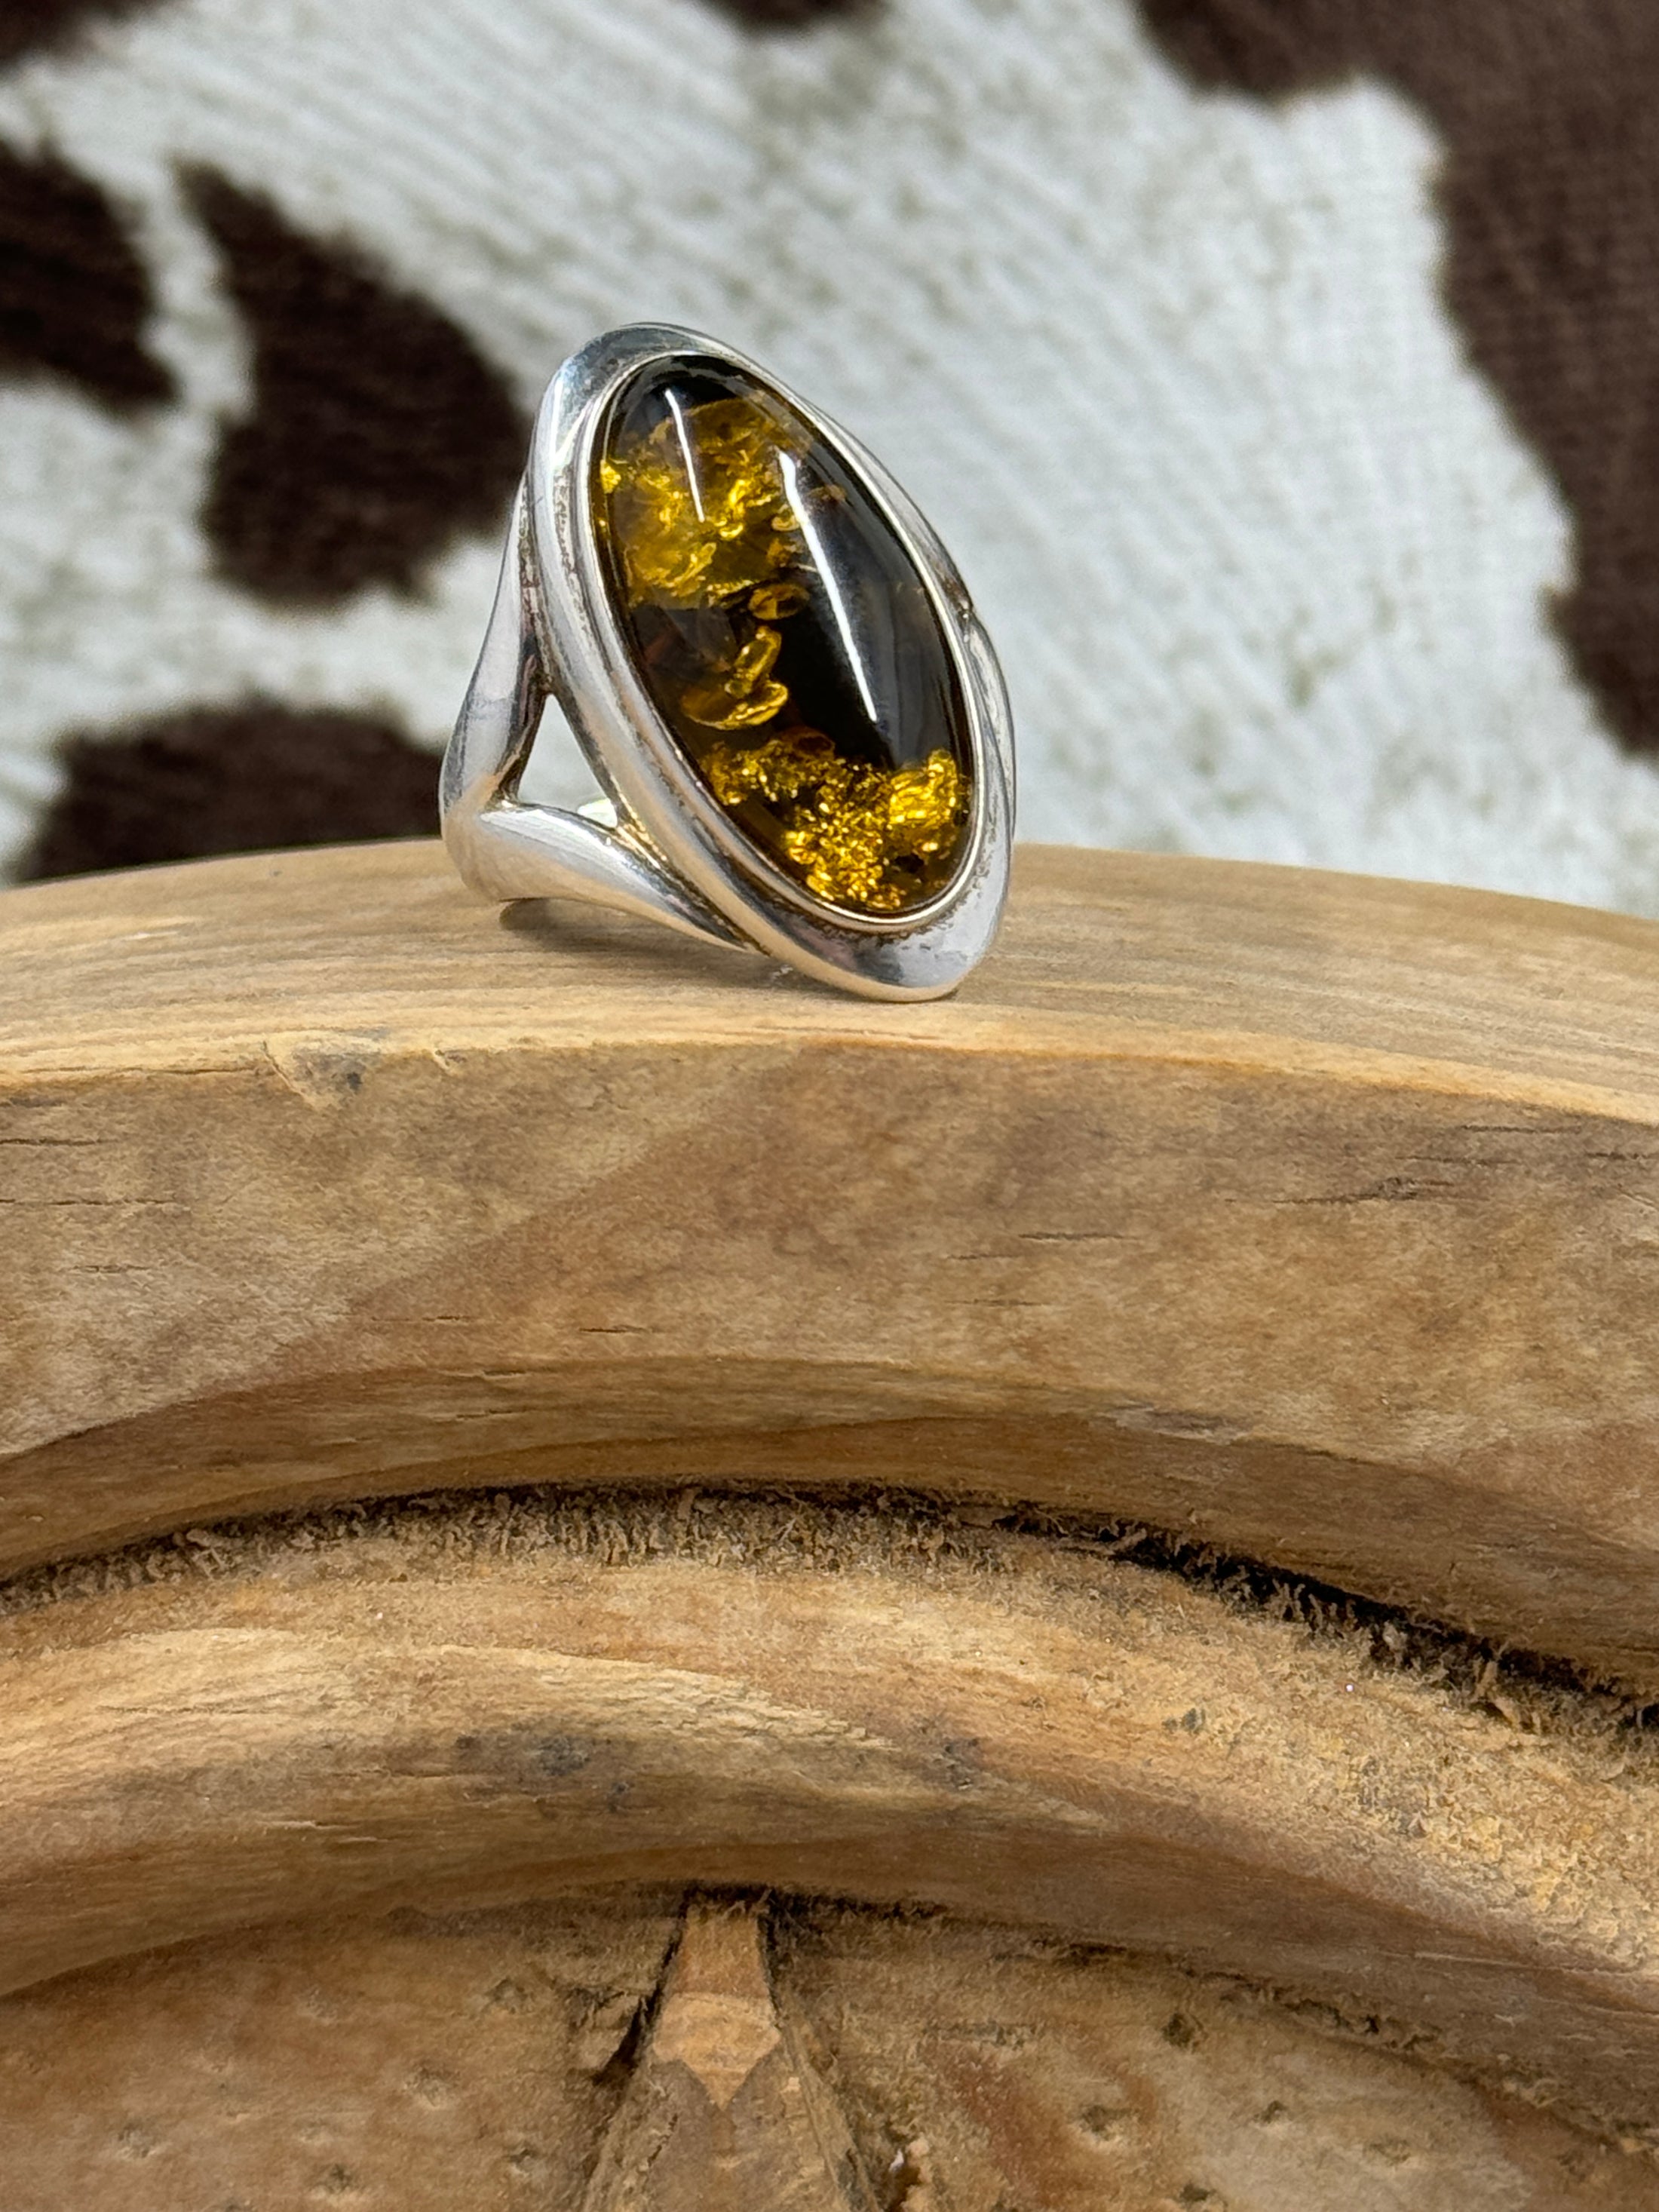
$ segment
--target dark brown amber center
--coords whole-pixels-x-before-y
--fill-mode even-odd
[[[656,708],[721,806],[759,849],[819,898],[864,915],[899,915],[939,893],[954,875],[971,812],[971,761],[960,688],[940,625],[915,567],[861,483],[784,401],[753,379],[711,362],[644,371],[614,403],[601,446],[594,504],[622,623]]]

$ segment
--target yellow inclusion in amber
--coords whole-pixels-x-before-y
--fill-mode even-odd
[[[761,724],[775,719],[788,700],[787,688],[769,679],[781,644],[781,634],[775,628],[761,623],[738,649],[729,665],[720,666],[710,679],[687,687],[681,695],[682,707],[695,722],[709,728],[724,730]]]
[[[788,809],[783,846],[811,890],[826,900],[875,912],[897,912],[907,902],[903,890],[890,881],[891,863],[901,858],[930,859],[954,844],[964,796],[963,776],[950,752],[938,748],[921,762],[890,769],[837,757],[820,732],[799,730],[746,750],[720,746],[708,758],[705,769],[721,804],[734,808],[755,793]]]
[[[726,399],[675,410],[632,449],[606,459],[600,480],[611,495],[613,527],[620,544],[631,603],[684,607],[708,606],[744,593],[777,574],[794,556],[796,520],[787,507],[778,425],[747,400]]]
[[[598,465],[604,528],[643,676],[674,732],[720,805],[750,838],[819,898],[856,911],[896,915],[947,882],[970,809],[965,758],[937,743],[916,758],[895,757],[892,726],[858,706],[861,672],[836,676],[836,654],[854,651],[843,613],[850,579],[889,575],[895,556],[857,536],[858,493],[825,476],[811,434],[777,404],[732,391],[732,397],[696,398],[689,388],[665,392],[645,413],[648,428],[617,427]],[[912,585],[922,619],[932,622],[923,595]],[[924,720],[909,744],[935,733]]]

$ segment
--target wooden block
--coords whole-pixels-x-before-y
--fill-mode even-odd
[[[1462,891],[1216,863],[1075,852],[1026,852],[1002,945],[956,1001],[878,1008],[831,996],[760,964],[588,914],[471,903],[431,846],[248,859],[12,891],[0,898],[6,1376],[0,1562],[10,1568],[212,1516],[326,1497],[538,1480],[904,1488],[1139,1521],[1659,1691],[1659,928],[1632,920]]]
[[[714,2203],[719,2191],[928,2212],[1127,2203],[1563,2209],[1651,2202],[1659,2123],[1659,1769],[1638,1719],[1586,1676],[1659,1694],[1655,1506],[1659,929],[1458,891],[1127,855],[1026,854],[1004,943],[957,1001],[874,1009],[591,913],[475,906],[419,846],[241,860],[0,897],[0,2160],[27,2212],[394,2194],[401,2203]],[[1395,1611],[1352,1622],[1340,1597],[1277,1605],[1273,1578],[1309,1576]],[[1203,1546],[1260,1565],[1234,1586],[1181,1565]],[[1522,1658],[1409,1633],[1406,1614],[1473,1632]]]

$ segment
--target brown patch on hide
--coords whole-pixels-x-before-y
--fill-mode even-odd
[[[435,833],[438,762],[386,722],[343,711],[292,709],[256,700],[232,708],[186,710],[106,735],[76,734],[59,746],[66,781],[17,872],[21,880],[34,880],[235,852],[428,835]]]
[[[145,350],[142,337],[153,306],[147,273],[113,205],[98,185],[51,154],[30,160],[0,146],[0,374],[63,377],[101,404],[122,411],[170,397],[174,387],[169,373]]]
[[[1444,290],[1475,363],[1500,392],[1517,428],[1553,471],[1577,521],[1577,576],[1554,613],[1564,640],[1613,729],[1634,750],[1659,752],[1659,9],[1651,0],[1139,0],[1144,17],[1168,54],[1200,85],[1274,97],[1330,86],[1361,72],[1391,82],[1427,112],[1446,143],[1438,193],[1449,237]]]
[[[523,465],[527,427],[505,383],[461,330],[428,301],[392,283],[347,245],[313,239],[291,226],[270,203],[208,172],[190,179],[191,198],[223,255],[229,289],[253,339],[253,408],[247,418],[224,426],[203,518],[223,575],[264,599],[298,605],[331,604],[371,585],[411,588],[427,562],[459,534],[499,528]]]
[[[102,21],[119,19],[155,6],[158,0],[0,0],[0,66],[11,63],[35,51],[62,47],[73,42],[79,33]]]
[[[748,27],[765,30],[800,28],[829,19],[870,15],[877,12],[878,0],[717,0],[723,11]]]

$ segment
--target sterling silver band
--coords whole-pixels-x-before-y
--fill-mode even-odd
[[[1012,724],[997,661],[953,564],[915,506],[857,442],[742,353],[692,331],[668,325],[632,325],[597,337],[563,364],[539,408],[525,482],[516,501],[487,635],[442,767],[441,806],[444,841],[464,880],[489,899],[581,899],[650,919],[703,940],[749,946],[831,985],[878,1000],[921,1000],[951,992],[985,953],[995,933],[1007,890],[1014,790]],[[971,754],[972,812],[960,862],[946,888],[927,905],[901,915],[857,915],[817,897],[769,861],[729,819],[674,738],[648,695],[617,618],[597,543],[592,503],[595,448],[611,402],[640,370],[666,363],[714,363],[740,370],[778,394],[860,478],[921,580],[956,668]],[[559,702],[605,796],[574,813],[521,799],[518,788],[550,695]]]

